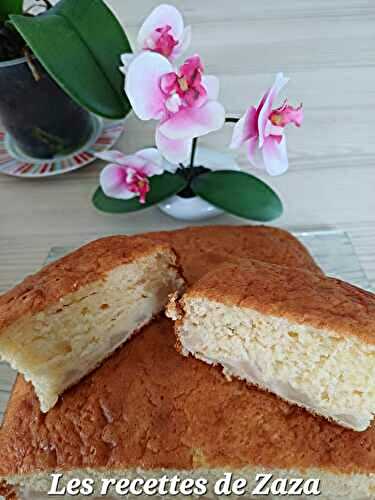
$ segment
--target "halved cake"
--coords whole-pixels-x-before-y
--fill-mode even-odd
[[[46,498],[52,481],[51,472],[63,474],[59,484],[62,489],[71,478],[92,478],[98,484],[104,479],[130,478],[165,479],[205,478],[208,482],[206,496],[190,495],[185,498],[222,499],[212,492],[215,481],[227,473],[247,480],[246,494],[242,498],[261,498],[252,494],[258,474],[273,474],[274,488],[279,491],[283,486],[278,478],[305,480],[311,492],[310,479],[319,479],[320,500],[362,500],[375,498],[375,426],[362,433],[345,429],[261,390],[237,380],[229,382],[222,374],[220,369],[190,357],[183,357],[174,349],[175,339],[172,321],[159,316],[148,325],[81,382],[65,392],[55,407],[45,415],[41,413],[38,401],[32,386],[19,376],[12,393],[0,434],[0,490],[11,500],[16,496],[25,500]],[[177,250],[183,264],[183,272],[191,283],[230,257],[248,257],[291,266],[296,265],[320,272],[303,246],[287,232],[269,227],[209,226],[146,235],[151,241],[155,238],[168,242]],[[107,496],[98,498],[113,498],[116,489],[111,483]],[[173,500],[183,495],[163,494],[160,498]],[[272,488],[270,480],[264,490]],[[234,494],[227,498],[239,498]]]
[[[369,427],[375,412],[375,295],[364,291],[341,281],[315,273],[254,261],[240,261],[221,265],[205,276],[189,290],[177,304],[172,300],[169,306],[169,316],[177,319],[176,330],[182,353],[186,355],[191,354],[207,363],[220,365],[227,376],[234,376],[272,392],[282,398],[357,431],[363,431]]]
[[[0,297],[0,357],[25,376],[33,385],[44,413],[55,405],[60,394],[90,372],[133,334],[148,322],[164,308],[170,293],[182,287],[184,282],[177,266],[176,255],[167,243],[157,243],[138,237],[114,236],[101,239],[88,244],[60,260],[49,265]]]

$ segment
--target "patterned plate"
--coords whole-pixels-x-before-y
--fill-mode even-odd
[[[0,131],[0,173],[12,176],[24,178],[37,178],[48,177],[65,173],[78,169],[94,161],[95,159],[95,154],[111,148],[124,131],[124,120],[118,121],[104,121],[98,117],[92,114],[93,126],[93,133],[83,148],[69,155],[63,156],[58,156],[49,160],[42,160],[33,158],[26,155],[18,149],[14,141],[7,133]]]

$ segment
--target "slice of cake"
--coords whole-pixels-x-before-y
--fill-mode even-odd
[[[272,392],[282,398],[357,431],[364,431],[370,424],[375,412],[375,295],[364,291],[341,281],[310,272],[254,261],[242,261],[238,263],[226,263],[206,275],[187,292],[176,306],[173,300],[169,307],[169,315],[177,320],[176,330],[183,355],[191,354],[208,363],[221,365],[226,376],[234,376]]]
[[[170,293],[182,287],[183,281],[177,266],[175,254],[168,244],[157,243],[138,237],[115,236],[98,240],[88,244],[60,260],[49,265],[0,297],[0,357],[21,373],[33,384],[43,412],[47,411],[55,405],[60,394],[90,372],[133,334],[148,322],[164,308]]]

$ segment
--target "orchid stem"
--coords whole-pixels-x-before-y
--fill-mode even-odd
[[[192,142],[192,146],[190,160],[189,168],[192,169],[194,168],[194,165],[197,147],[198,141],[198,137],[194,137]],[[226,117],[225,120],[226,123],[237,123],[239,120],[239,118],[233,117]],[[180,166],[182,166],[181,163]]]
[[[226,123],[237,123],[239,120],[239,118],[233,117],[226,117],[225,120]]]
[[[194,163],[195,159],[196,151],[198,140],[197,136],[196,138],[193,139],[192,146],[190,162],[190,168],[192,168],[194,167]]]
[[[25,46],[23,50],[23,53],[26,59],[26,62],[31,72],[33,77],[36,82],[40,81],[41,77],[40,73],[39,73],[38,69],[34,63],[33,58],[27,46]]]

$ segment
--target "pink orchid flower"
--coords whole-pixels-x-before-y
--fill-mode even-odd
[[[109,197],[118,199],[127,200],[139,196],[140,203],[145,203],[147,194],[150,189],[148,177],[155,175],[159,175],[163,173],[163,160],[156,148],[148,148],[139,151],[132,155],[125,155],[118,151],[108,151],[95,155],[100,159],[111,162],[102,171],[100,175],[100,184],[104,193]]]
[[[201,136],[221,128],[225,120],[225,111],[223,107],[217,100],[219,92],[219,83],[217,78],[213,76],[205,76],[201,61],[198,55],[188,58],[182,66],[176,71],[165,57],[153,52],[144,52],[138,56],[129,67],[125,84],[125,90],[135,113],[141,120],[160,120],[156,132],[156,145],[163,156],[169,161],[174,164],[186,161],[190,154],[193,138]]]
[[[173,5],[162,4],[154,9],[144,22],[140,29],[137,40],[137,47],[136,54],[145,51],[150,51],[158,53],[173,61],[180,57],[190,44],[191,40],[191,27],[184,27],[184,22],[181,14]],[[124,54],[120,57],[123,64],[120,69],[125,75],[130,63],[135,58],[135,54]]]
[[[230,148],[237,148],[246,143],[249,161],[254,167],[266,170],[269,175],[279,175],[285,172],[288,168],[288,160],[284,127],[290,123],[294,123],[297,127],[301,126],[303,119],[303,114],[302,105],[296,108],[294,108],[285,101],[281,107],[273,109],[273,104],[279,93],[284,86],[288,81],[280,72],[276,77],[275,83],[262,97],[257,107],[251,107],[235,125]]]

